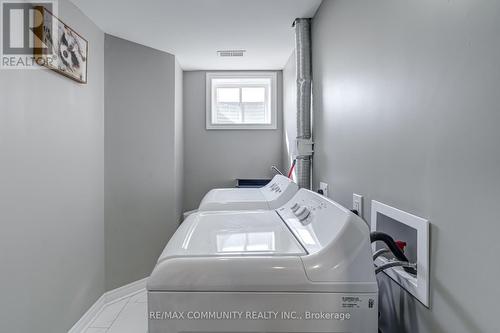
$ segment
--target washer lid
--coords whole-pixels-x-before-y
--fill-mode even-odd
[[[298,191],[298,186],[290,179],[281,175],[276,175],[266,186],[259,188],[238,188],[216,189],[210,190],[203,198],[199,206],[199,211],[255,210],[266,210],[279,208],[292,198],[294,194]]]
[[[234,210],[248,210],[269,209],[269,206],[265,197],[260,188],[229,188],[227,189],[215,189],[211,190],[205,195],[200,204],[199,209],[201,211]]]
[[[191,215],[182,224],[170,240],[159,259],[158,262],[174,257],[241,256],[259,256],[304,255],[306,252],[280,218],[275,211],[228,211],[224,212],[199,212]]]

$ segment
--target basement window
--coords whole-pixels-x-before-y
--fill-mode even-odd
[[[276,112],[276,72],[214,72],[206,74],[206,129],[211,130],[227,129],[232,130],[238,129],[242,130],[255,129],[277,129],[276,121],[277,117]]]

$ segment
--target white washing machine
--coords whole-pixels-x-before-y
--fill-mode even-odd
[[[313,192],[302,189],[287,203],[275,210],[248,211],[200,212],[193,214],[180,226],[163,251],[148,281],[148,313],[149,333],[212,332],[301,332],[376,333],[378,318],[378,289],[374,271],[368,226],[358,217],[338,204]]]
[[[291,199],[298,190],[297,184],[287,177],[280,175],[276,175],[268,184],[260,188],[236,188],[214,189],[210,190],[203,198],[199,206],[199,211],[244,210],[258,210],[262,209],[266,210],[279,208]]]

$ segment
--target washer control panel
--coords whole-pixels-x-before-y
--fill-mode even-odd
[[[302,224],[306,224],[312,221],[315,214],[319,211],[326,208],[327,204],[315,198],[311,198],[307,199],[303,198],[304,199],[295,201],[291,200],[289,207],[281,207],[278,211],[279,214],[288,217],[294,217],[299,220]]]
[[[341,229],[350,217],[351,212],[338,204],[314,192],[302,188],[288,203],[276,210],[279,215],[296,237],[303,245],[309,253],[314,253],[318,251],[329,243]]]
[[[270,187],[269,185],[269,190],[276,193],[282,193],[283,190],[282,189],[280,185],[282,185],[278,183],[280,182],[271,182]]]
[[[290,179],[281,175],[276,175],[268,184],[260,189],[264,197],[269,203],[270,209],[275,209],[285,204],[298,190],[297,184]]]

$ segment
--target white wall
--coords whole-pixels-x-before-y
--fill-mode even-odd
[[[104,292],[103,152],[103,70],[104,34],[72,4],[64,0],[59,2],[59,17],[90,41],[88,84],[82,85],[49,70],[0,70],[0,263],[1,267],[0,328],[1,332],[32,333],[66,332]]]
[[[365,218],[370,219],[370,200],[375,199],[429,219],[431,223],[431,308],[427,309],[386,278],[380,279],[381,325],[384,333],[419,332],[433,333],[448,332],[498,332],[498,304],[500,267],[498,263],[500,224],[500,214],[497,208],[500,195],[500,132],[498,128],[500,121],[500,38],[500,3],[496,1],[436,0],[408,1],[384,0],[375,1],[327,0],[322,5],[313,21],[314,137],[316,148],[314,159],[314,185],[323,180],[330,184],[333,198],[346,206],[351,206],[353,192],[365,195]]]
[[[212,188],[221,187],[234,187],[236,178],[271,178],[274,174],[270,171],[271,164],[281,167],[282,151],[282,78],[281,71],[278,72],[278,129],[274,130],[206,130],[205,116],[206,112],[206,71],[184,72],[184,163],[184,210],[196,209],[204,194]]]
[[[180,131],[181,124],[179,106],[175,101],[180,92],[175,90],[176,74],[179,83],[179,69],[175,67],[175,56],[109,35],[105,36],[105,205],[106,247],[106,288],[109,290],[148,276],[152,270],[159,255],[178,225],[179,188],[175,177],[183,177],[175,158],[180,156],[178,148],[182,146]]]

